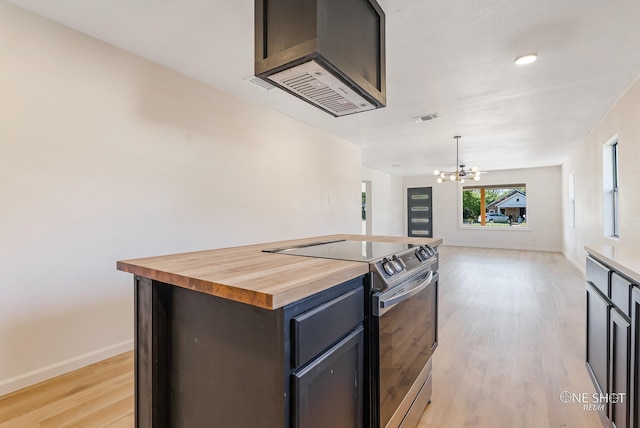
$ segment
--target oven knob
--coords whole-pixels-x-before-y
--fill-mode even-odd
[[[419,250],[423,258],[423,261],[429,258],[429,254],[424,247],[421,247],[420,250]]]
[[[404,261],[402,259],[395,256],[394,255],[393,260],[395,260],[400,266],[400,270],[405,269],[406,269],[406,265]]]
[[[382,265],[382,266],[386,273],[390,276],[392,276],[395,272],[394,268],[389,260],[385,259],[384,258]]]
[[[422,255],[420,250],[417,250],[415,253],[416,258],[421,262],[425,260],[424,259]]]
[[[396,256],[393,256],[393,258],[390,262],[395,270],[397,272],[398,272],[402,271],[403,267],[402,266],[399,262]]]

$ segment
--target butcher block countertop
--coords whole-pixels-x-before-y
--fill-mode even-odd
[[[640,284],[640,248],[634,247],[619,247],[602,245],[604,246],[586,246],[584,247],[587,252],[606,264],[622,273],[635,282]]]
[[[340,234],[252,245],[120,261],[117,262],[117,269],[140,276],[224,298],[272,310],[279,308],[369,272],[368,263],[295,256],[262,252],[262,250],[317,242],[343,239],[422,244],[437,246],[442,243],[442,239],[357,235]]]

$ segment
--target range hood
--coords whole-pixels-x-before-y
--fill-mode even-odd
[[[342,116],[384,107],[386,103],[385,64],[385,14],[375,0],[255,0],[255,75],[334,116]]]

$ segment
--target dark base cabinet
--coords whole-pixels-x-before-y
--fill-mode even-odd
[[[629,399],[630,411],[630,427],[640,427],[640,336],[640,288],[633,286],[631,294],[631,340],[630,371],[630,395]]]
[[[630,339],[631,327],[629,319],[616,309],[612,307],[610,321],[610,387],[611,395],[609,400],[610,404],[609,418],[617,428],[628,428],[630,425],[630,405],[629,395],[630,389],[629,385],[630,379]]]
[[[600,396],[599,404],[604,404],[605,413],[612,426],[617,428],[640,427],[638,423],[639,379],[640,372],[637,359],[640,355],[640,289],[623,275],[605,263],[588,256],[587,261],[587,270],[588,282],[586,286],[586,365],[597,392]]]
[[[598,394],[608,394],[609,368],[609,320],[611,304],[605,296],[588,282],[586,288],[586,323],[587,327],[586,348],[586,365],[590,376]]]
[[[136,328],[135,333],[135,393],[136,427],[177,427],[310,428],[319,427],[362,428],[363,382],[363,347],[364,289],[362,276],[277,310],[267,310],[141,277],[135,277]]]

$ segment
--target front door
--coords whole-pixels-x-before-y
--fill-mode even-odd
[[[407,195],[408,229],[408,237],[422,237],[433,238],[432,219],[432,187],[422,187],[420,188],[407,188]]]

